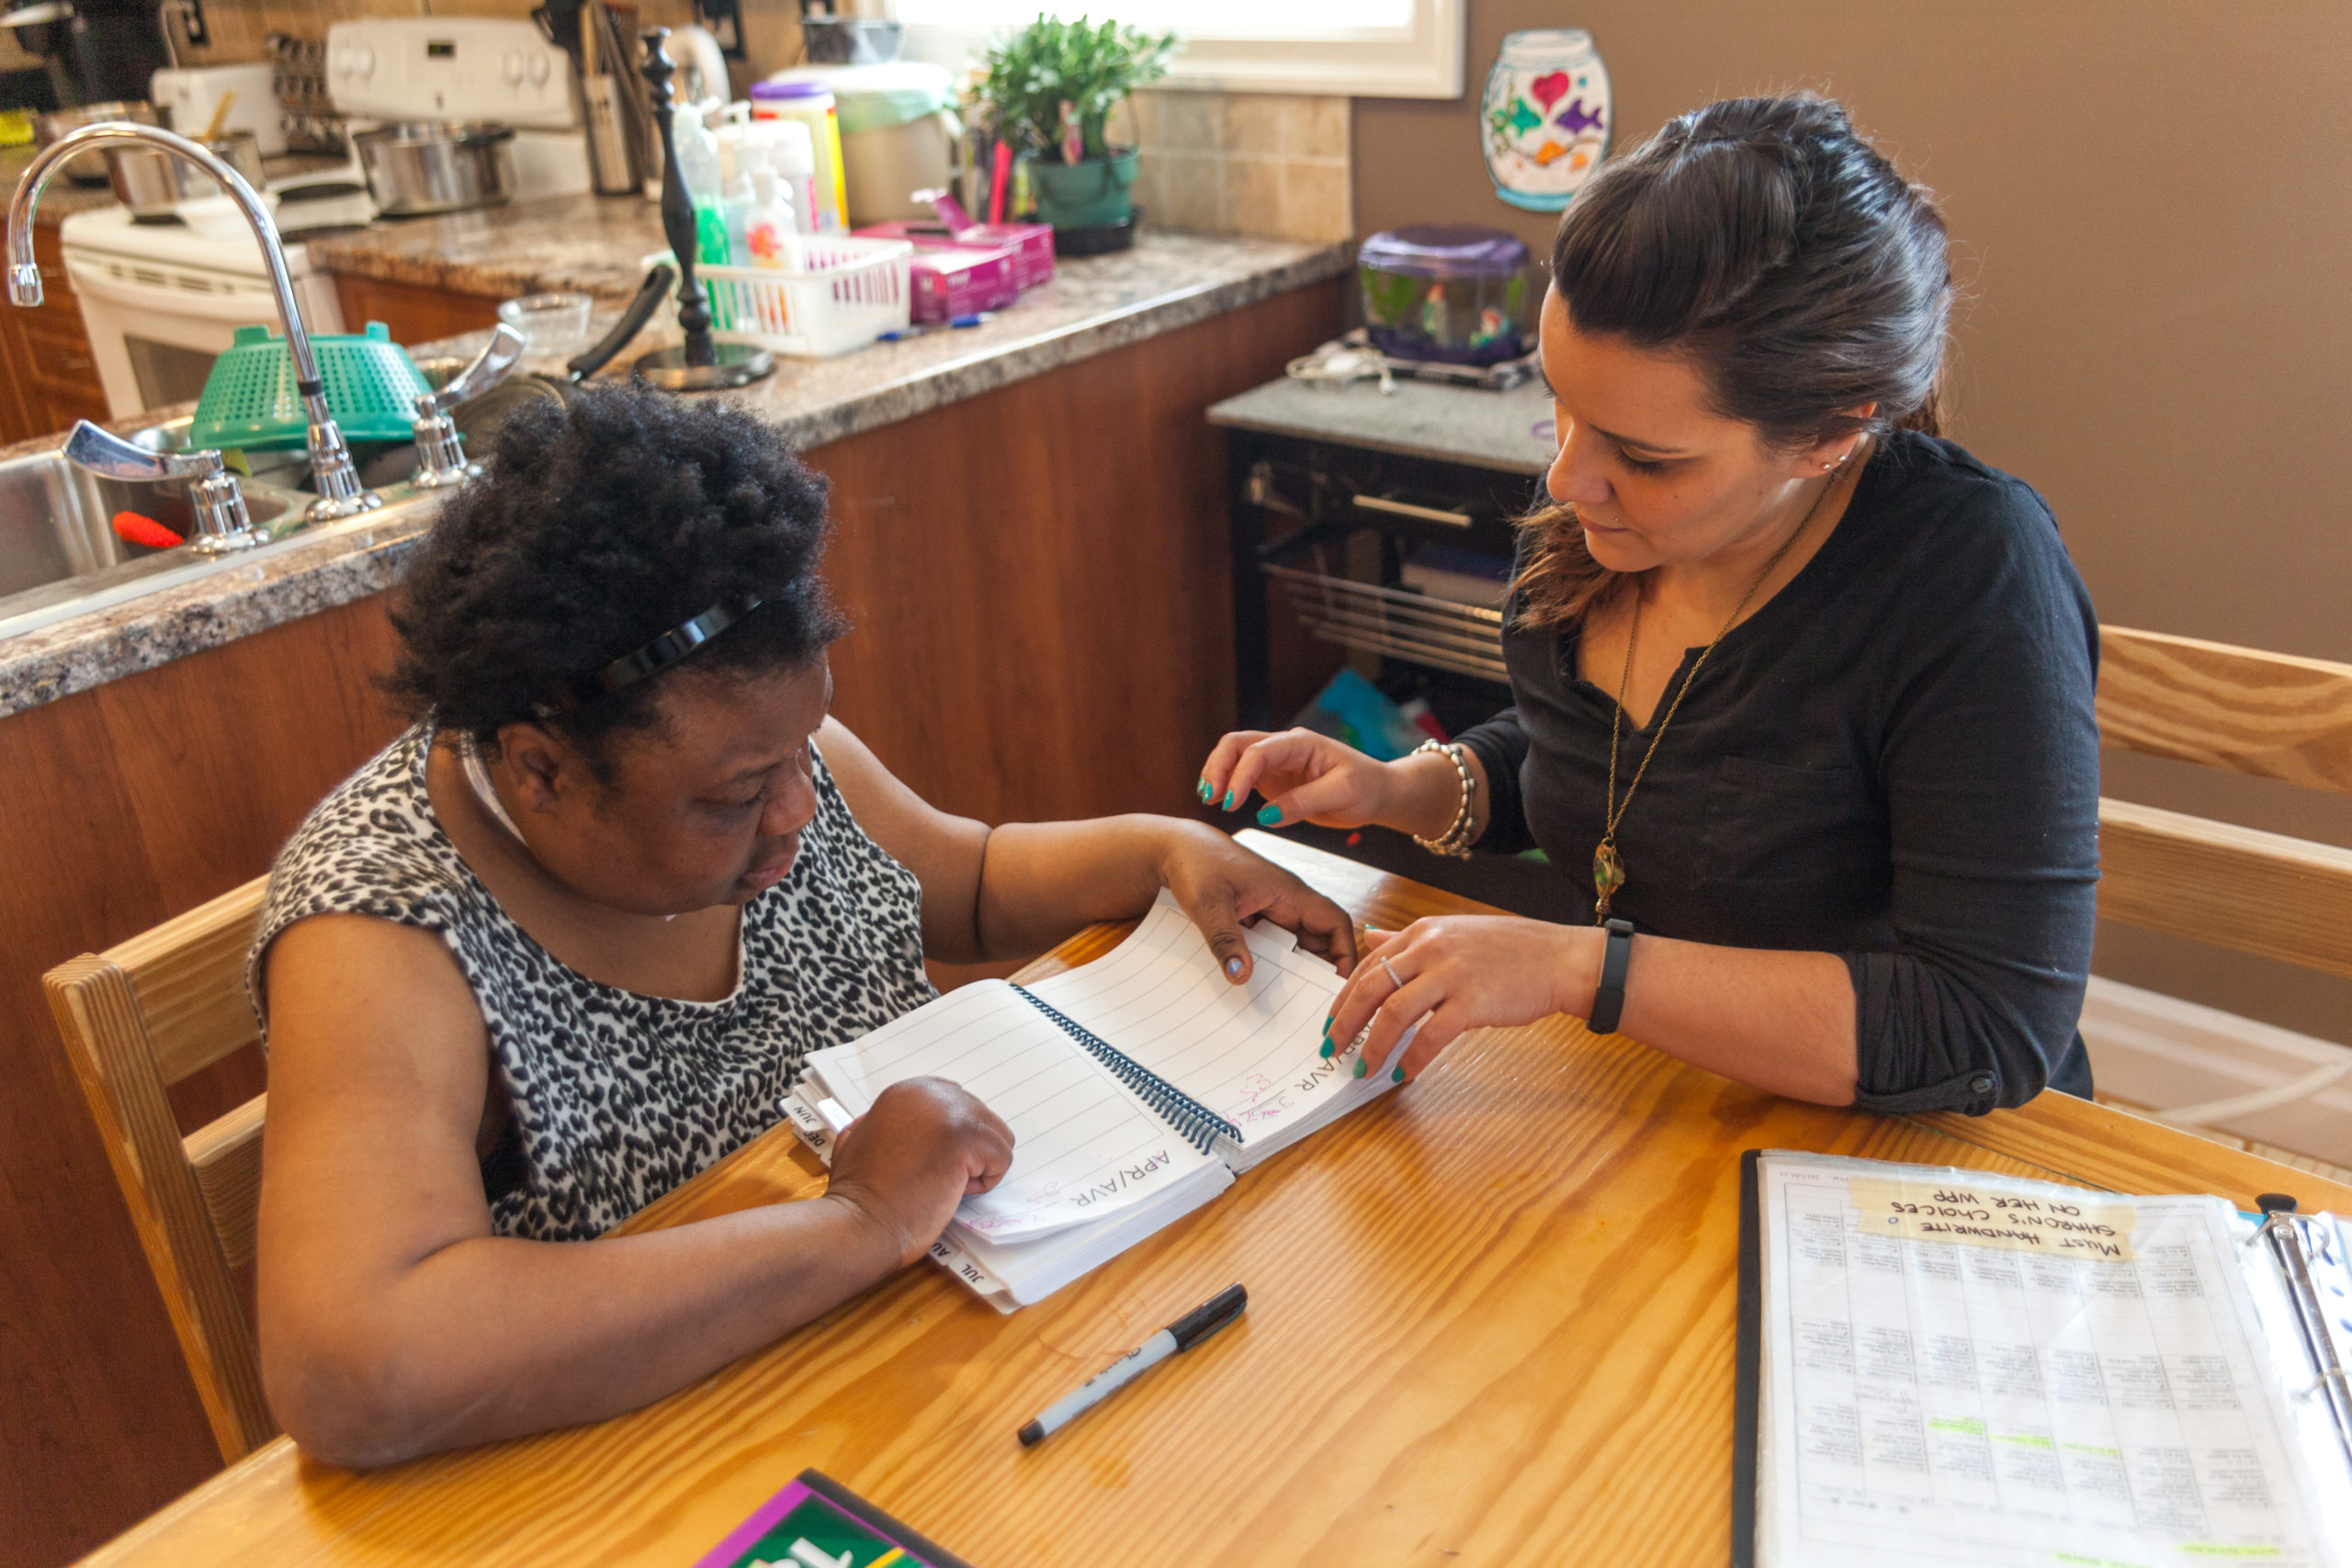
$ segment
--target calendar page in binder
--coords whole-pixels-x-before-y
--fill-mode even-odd
[[[1351,1054],[1320,1055],[1323,1023],[1345,981],[1329,961],[1299,949],[1290,933],[1266,920],[1244,931],[1254,959],[1249,982],[1237,986],[1224,976],[1201,931],[1165,891],[1136,931],[1108,955],[1029,987],[1035,994],[1238,1128],[1244,1155],[1390,1087],[1385,1074],[1358,1078]]]
[[[1772,1153],[1761,1162],[1763,1300],[1757,1562],[1770,1568],[1860,1568],[1892,1562],[2032,1565],[2265,1563],[2269,1568],[2330,1568],[2346,1562],[2346,1468],[2324,1425],[2297,1404],[2284,1298],[2245,1225],[2222,1200],[2199,1197],[2131,1198],[1963,1171]]]
[[[956,1223],[990,1238],[1012,1239],[1086,1223],[1161,1194],[1216,1161],[1181,1135],[1015,989],[1001,981],[983,981],[959,988],[854,1041],[809,1054],[809,1077],[854,1117],[863,1116],[886,1087],[916,1077],[937,1077],[959,1084],[1001,1118],[1015,1135],[1012,1162],[1004,1179],[989,1193],[967,1196],[958,1207]]]

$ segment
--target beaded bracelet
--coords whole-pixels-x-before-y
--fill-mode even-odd
[[[1451,761],[1460,777],[1463,793],[1457,815],[1444,833],[1435,840],[1414,835],[1415,841],[1430,853],[1452,858],[1471,859],[1469,844],[1474,813],[1475,784],[1459,743],[1443,743],[1431,739],[1423,742],[1413,754],[1432,751],[1442,752]]]

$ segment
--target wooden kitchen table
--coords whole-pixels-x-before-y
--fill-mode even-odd
[[[1739,1151],[1763,1145],[1969,1167],[2140,1191],[2214,1191],[2249,1209],[2257,1190],[2294,1191],[2310,1207],[2352,1208],[2352,1190],[2124,1114],[2052,1094],[2018,1111],[1894,1119],[1782,1100],[1561,1019],[1466,1036],[1422,1078],[1281,1156],[1213,1203],[1039,1305],[1002,1317],[927,1265],[903,1273],[819,1321],[650,1408],[604,1423],[357,1474],[312,1461],[282,1438],[112,1543],[91,1562],[196,1564],[691,1564],[805,1466],[826,1472],[982,1568],[1628,1563],[1722,1563],[1728,1549]],[[1237,1280],[1251,1292],[1246,1317],[1032,1450],[1015,1442],[1018,1425],[1181,1313]],[[665,1225],[820,1190],[817,1165],[778,1129],[636,1217],[631,1228]],[[1247,840],[1381,926],[1476,906],[1254,832]],[[1102,953],[1122,929],[1097,928],[1033,968],[1040,976]]]

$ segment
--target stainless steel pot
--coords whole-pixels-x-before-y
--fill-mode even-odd
[[[512,198],[515,184],[511,145],[515,132],[509,127],[487,123],[401,122],[359,132],[352,137],[377,205],[387,217],[447,212],[503,204]]]
[[[145,102],[107,101],[63,108],[37,116],[34,122],[35,141],[42,149],[71,132],[92,123],[124,120],[155,126],[161,122],[153,105]],[[77,184],[101,186],[108,182],[108,172],[105,152],[95,152],[74,158],[63,168],[68,178]]]
[[[157,148],[142,145],[107,150],[109,182],[116,198],[138,219],[158,219],[175,216],[177,205],[184,200],[221,195],[221,187],[207,174],[185,159]],[[200,143],[243,175],[258,192],[265,179],[257,136],[250,131],[236,131]]]

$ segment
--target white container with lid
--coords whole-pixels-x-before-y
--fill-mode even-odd
[[[814,201],[806,207],[820,231],[839,232],[847,227],[845,188],[842,164],[842,144],[835,96],[826,86],[797,73],[786,73],[787,81],[773,79],[752,85],[749,94],[753,124],[770,120],[802,124],[810,138]]]
[[[945,67],[923,62],[903,61],[879,64],[800,67],[774,76],[760,86],[772,92],[812,85],[830,93],[836,104],[845,217],[852,228],[898,219],[930,217],[930,206],[912,198],[911,192],[950,185],[959,165],[963,127],[955,111],[954,76]]]

